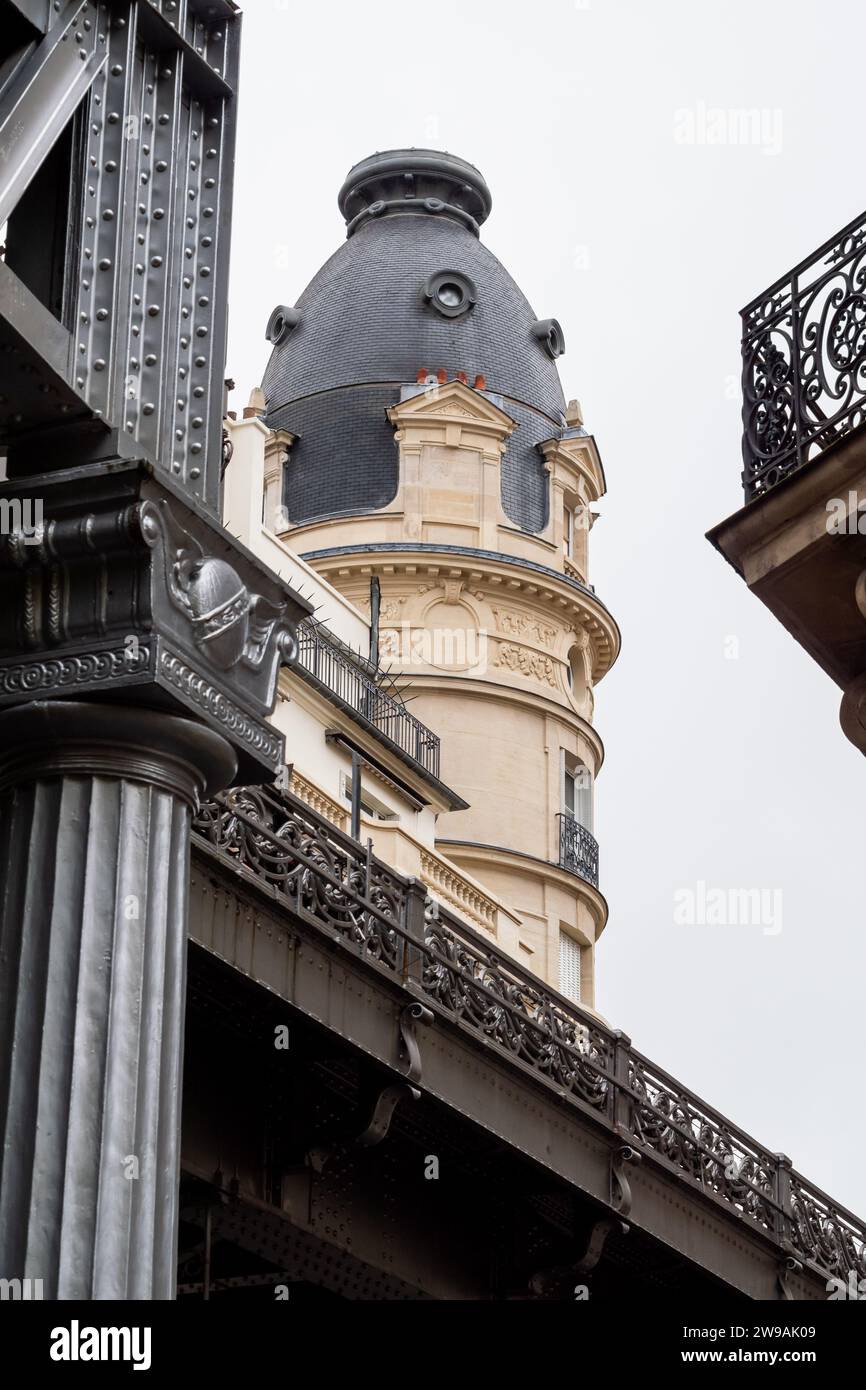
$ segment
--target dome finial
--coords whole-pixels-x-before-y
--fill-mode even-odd
[[[339,193],[338,203],[347,223],[347,237],[369,219],[393,213],[410,213],[445,216],[463,223],[476,235],[491,210],[492,198],[484,178],[474,165],[449,153],[424,149],[404,149],[377,153],[355,165],[350,171]]]

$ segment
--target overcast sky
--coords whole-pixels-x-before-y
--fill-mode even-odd
[[[623,655],[597,692],[597,723],[608,752],[598,785],[597,831],[610,920],[598,954],[598,1006],[638,1047],[839,1200],[866,1216],[866,1107],[862,1104],[866,762],[840,732],[840,694],[704,539],[704,531],[740,506],[739,308],[864,209],[862,83],[852,56],[864,52],[864,13],[860,0],[656,0],[438,0],[423,6],[396,0],[298,5],[288,0],[246,0],[235,211],[229,366],[241,405],[266,364],[265,323],[276,302],[292,303],[345,235],[335,196],[351,164],[378,149],[410,145],[447,148],[480,166],[495,201],[482,237],[515,277],[540,317],[560,318],[569,349],[561,364],[566,397],[579,397],[604,461],[609,490],[591,538],[591,578],[623,629]],[[675,924],[675,893],[713,887],[781,892],[781,930]],[[733,112],[757,112],[747,144]]]

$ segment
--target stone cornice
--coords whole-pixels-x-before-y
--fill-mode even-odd
[[[592,679],[595,684],[607,673],[619,654],[621,639],[617,624],[601,600],[584,583],[534,562],[499,553],[460,547],[399,542],[378,544],[374,550],[355,545],[310,552],[301,557],[328,577],[338,572],[346,576],[359,569],[366,575],[381,572],[455,580],[464,579],[468,586],[486,583],[496,590],[501,584],[503,592],[529,599],[534,605],[574,617],[588,634],[592,650]]]

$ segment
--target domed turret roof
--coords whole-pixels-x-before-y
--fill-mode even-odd
[[[493,202],[480,171],[464,160],[434,151],[404,150],[375,155],[352,168],[338,200],[347,222],[347,240],[319,271],[293,308],[276,311],[268,328],[275,345],[264,379],[268,425],[299,435],[292,459],[300,491],[316,477],[317,514],[383,506],[396,477],[392,432],[383,411],[399,399],[401,386],[416,382],[420,370],[484,377],[487,391],[504,397],[504,408],[519,422],[512,446],[512,463],[531,451],[527,477],[529,509],[517,522],[534,531],[545,523],[530,494],[538,493],[540,461],[534,446],[562,426],[565,402],[554,358],[563,348],[561,330],[554,320],[539,321],[519,287],[477,234]],[[300,514],[309,512],[309,503],[299,496]]]

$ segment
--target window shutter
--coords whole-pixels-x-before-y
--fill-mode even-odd
[[[560,992],[575,1002],[580,1004],[581,966],[581,948],[579,942],[561,930],[560,935]]]

